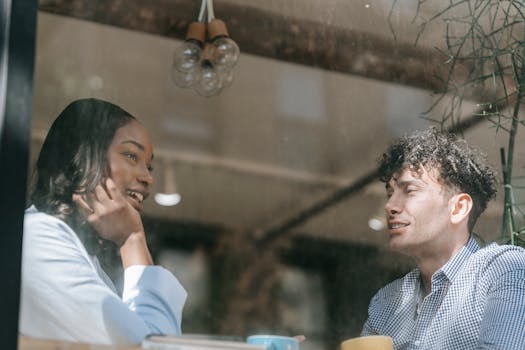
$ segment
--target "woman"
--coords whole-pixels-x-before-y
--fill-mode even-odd
[[[153,150],[150,138],[146,130],[133,116],[114,104],[96,99],[82,99],[71,103],[55,120],[42,147],[36,167],[36,176],[31,195],[32,206],[26,210],[24,230],[20,332],[30,336],[102,344],[138,344],[147,334],[180,334],[181,313],[186,297],[186,292],[173,275],[161,267],[153,265],[146,241],[140,213],[153,181],[151,170]],[[124,279],[122,297],[118,295],[114,286],[95,256],[108,241],[118,249],[124,270]]]

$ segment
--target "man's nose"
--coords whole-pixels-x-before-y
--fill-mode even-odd
[[[389,215],[393,215],[398,213],[401,212],[402,205],[398,197],[393,194],[389,198],[385,204],[384,208],[388,216]]]

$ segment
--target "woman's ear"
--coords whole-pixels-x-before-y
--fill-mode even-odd
[[[468,222],[469,215],[472,209],[473,201],[470,195],[466,193],[460,193],[452,196],[450,200],[451,208],[451,221],[453,224],[457,224],[465,220]]]

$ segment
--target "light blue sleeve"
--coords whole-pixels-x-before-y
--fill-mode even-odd
[[[160,266],[133,266],[125,270],[123,300],[104,282],[76,234],[62,221],[42,213],[26,214],[24,229],[20,323],[20,332],[26,335],[43,338],[85,342],[99,344],[139,344],[147,334],[180,334],[180,324],[182,309],[186,299],[186,292],[174,276]]]
[[[491,282],[490,290],[488,294],[485,308],[480,327],[479,342],[478,349],[497,349],[520,350],[525,349],[525,251],[516,247],[512,247],[505,251],[495,259],[489,266],[485,274]]]
[[[186,293],[182,287],[169,271],[159,266],[137,266],[128,267],[125,272],[123,296],[123,300],[130,310],[132,310],[142,318],[152,332],[158,334],[181,334],[180,317],[183,305],[179,300],[186,300]]]

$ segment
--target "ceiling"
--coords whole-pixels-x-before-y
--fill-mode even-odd
[[[136,1],[41,1],[38,23],[33,114],[33,137],[37,146],[52,121],[71,100],[83,97],[99,97],[119,104],[142,121],[152,134],[156,148],[156,190],[163,184],[163,161],[173,162],[176,172],[176,182],[183,199],[176,207],[161,207],[150,200],[144,210],[149,216],[221,226],[262,235],[280,231],[339,241],[383,245],[386,234],[369,229],[368,219],[382,214],[383,186],[374,179],[375,159],[393,138],[429,124],[420,115],[433,103],[430,90],[439,86],[434,76],[442,67],[434,63],[442,60],[431,47],[441,45],[442,28],[438,25],[427,30],[420,46],[412,46],[418,28],[411,22],[415,12],[410,1],[398,1],[391,19],[397,38],[395,42],[388,20],[392,2],[385,0],[315,0],[215,1],[215,14],[229,24],[232,38],[239,41],[242,53],[235,71],[235,83],[216,97],[203,98],[190,91],[176,88],[170,78],[173,51],[185,31],[184,25],[199,11],[194,2],[157,0],[145,3]],[[504,135],[488,128],[486,124],[478,124],[465,132],[465,137],[487,152],[493,164],[498,165],[499,147],[504,145]],[[495,239],[500,226],[501,199],[490,206],[477,229],[486,239]],[[465,103],[465,116],[475,111],[475,103]],[[439,118],[441,111],[436,110],[433,115]]]

